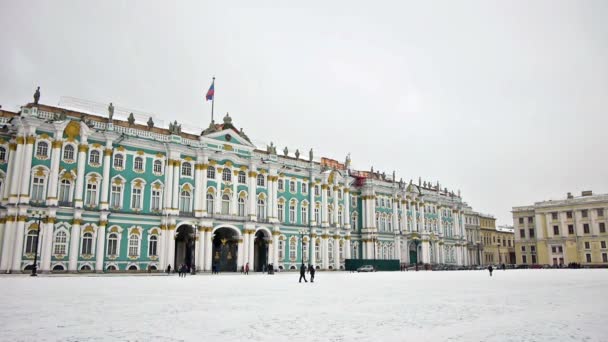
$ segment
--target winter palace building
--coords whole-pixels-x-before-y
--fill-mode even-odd
[[[230,116],[226,115],[221,124],[213,124],[198,134],[185,133],[175,121],[166,128],[156,127],[151,117],[147,124],[137,123],[134,115],[117,108],[115,112],[124,114],[122,121],[113,116],[114,107],[95,112],[71,107],[38,104],[37,99],[15,112],[0,110],[0,196],[0,272],[20,272],[32,267],[36,252],[39,271],[113,271],[160,270],[182,264],[194,265],[198,271],[210,271],[213,265],[222,271],[234,271],[248,263],[256,271],[271,263],[277,269],[294,269],[303,261],[321,269],[343,269],[345,259],[398,259],[401,263],[469,264],[472,253],[468,252],[463,212],[467,206],[457,194],[430,182],[398,182],[393,175],[352,169],[349,156],[344,163],[326,158],[314,158],[312,149],[304,159],[299,152],[277,151],[273,144],[262,149],[256,148],[242,130],[235,127]]]

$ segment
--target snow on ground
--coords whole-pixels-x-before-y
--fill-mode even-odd
[[[491,279],[486,271],[349,273],[343,272],[317,272],[316,283],[298,283],[298,273],[284,273],[273,275],[252,274],[248,275],[230,274],[189,276],[184,279],[171,275],[41,276],[37,278],[25,276],[0,276],[0,340],[7,341],[335,341],[608,341],[608,322],[605,315],[608,309],[608,270],[509,270],[495,272]]]

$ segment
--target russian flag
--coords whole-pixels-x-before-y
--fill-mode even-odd
[[[213,100],[214,94],[214,81],[213,81],[206,95],[206,100]]]

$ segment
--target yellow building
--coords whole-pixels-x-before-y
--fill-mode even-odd
[[[512,227],[496,227],[496,220],[492,215],[479,214],[479,222],[481,242],[481,249],[482,261],[484,265],[495,264],[515,264],[514,245],[514,235]]]
[[[598,195],[593,195],[591,191],[584,191],[580,197],[575,197],[568,193],[566,199],[538,202],[530,206],[513,207],[513,216],[515,231],[515,243],[516,259],[518,264],[534,264],[567,265],[571,263],[578,263],[584,265],[608,266],[608,236],[606,232],[608,204],[608,194]]]

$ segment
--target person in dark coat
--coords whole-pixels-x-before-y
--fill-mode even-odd
[[[303,278],[306,283],[307,281],[307,280],[305,276],[306,268],[306,267],[302,262],[300,269],[300,276],[299,281],[301,284],[301,281]]]
[[[488,265],[488,269],[490,276],[492,276],[493,268],[491,264],[489,267]]]
[[[310,264],[308,270],[310,274],[310,277],[311,283],[314,282],[315,270],[315,268],[311,265],[313,264]]]
[[[167,274],[169,275],[171,271],[171,265],[169,264],[166,269]]]
[[[249,269],[249,263],[246,263],[245,268],[245,275],[248,275]]]

